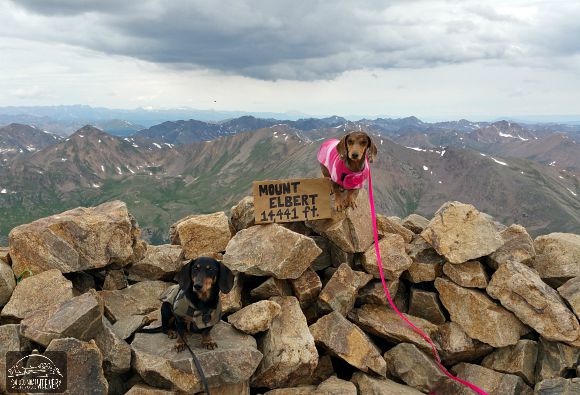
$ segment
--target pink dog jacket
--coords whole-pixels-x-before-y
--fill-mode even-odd
[[[358,189],[362,188],[364,183],[369,177],[369,165],[366,156],[364,167],[360,172],[354,172],[348,169],[345,163],[340,158],[336,147],[340,141],[336,139],[330,139],[325,141],[324,141],[319,149],[317,156],[318,161],[328,169],[331,176],[332,181],[340,185],[345,189]]]

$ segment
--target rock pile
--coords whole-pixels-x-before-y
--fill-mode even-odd
[[[219,346],[213,350],[203,349],[199,334],[188,334],[188,340],[200,361],[214,395],[266,394],[271,395],[472,394],[442,373],[434,362],[429,344],[402,321],[387,304],[374,251],[368,196],[360,192],[356,209],[334,214],[333,219],[286,224],[253,225],[253,201],[249,196],[232,209],[229,218],[224,212],[189,216],[176,222],[169,231],[172,245],[148,246],[140,239],[140,229],[122,201],[109,202],[93,208],[78,208],[12,229],[8,248],[0,248],[0,393],[5,392],[5,355],[7,351],[65,351],[68,356],[68,394],[123,394],[200,394],[204,388],[189,353],[173,350],[175,342],[163,333],[142,333],[140,328],[159,326],[161,295],[175,282],[175,275],[189,259],[202,255],[216,256],[237,275],[232,292],[221,296],[224,315],[211,334]],[[521,225],[502,226],[470,205],[449,201],[429,220],[415,214],[403,219],[379,215],[380,250],[388,288],[399,311],[433,339],[445,366],[458,377],[471,382],[493,395],[539,394],[580,394],[580,235],[556,233],[532,239]],[[16,284],[16,278],[29,269],[33,273]]]

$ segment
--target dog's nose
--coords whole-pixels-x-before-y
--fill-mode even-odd
[[[358,153],[353,153],[352,156],[354,159],[357,159],[359,155]]]
[[[200,290],[202,289],[202,285],[200,284],[196,284],[195,283],[194,288],[199,291]]]

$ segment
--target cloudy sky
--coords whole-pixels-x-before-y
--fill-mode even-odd
[[[508,1],[332,0],[204,0],[0,0],[0,106],[79,104],[117,108],[151,107],[155,108],[186,107],[205,109],[284,112],[297,111],[314,115],[350,115],[417,116],[427,119],[456,119],[464,117],[477,120],[506,116],[553,115],[580,115],[580,2],[576,0]]]

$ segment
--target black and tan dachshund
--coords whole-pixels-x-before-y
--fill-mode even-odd
[[[200,257],[190,261],[182,268],[177,277],[178,283],[167,290],[162,296],[161,316],[162,320],[161,330],[171,338],[178,338],[175,348],[178,352],[184,350],[186,332],[202,333],[202,346],[208,349],[213,349],[218,346],[210,337],[210,329],[221,320],[221,307],[219,291],[226,294],[231,291],[234,281],[234,275],[222,262],[209,257]],[[142,329],[141,331],[146,333],[159,332],[159,328],[154,329]]]

